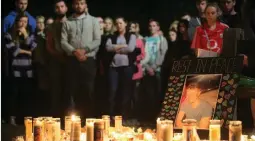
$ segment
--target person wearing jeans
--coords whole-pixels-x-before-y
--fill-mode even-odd
[[[132,79],[135,67],[134,64],[136,57],[133,57],[132,54],[134,52],[136,43],[136,36],[133,34],[128,33],[126,29],[127,24],[124,18],[121,17],[116,19],[116,22],[117,32],[113,35],[107,40],[106,47],[109,65],[110,67],[108,72],[109,92],[109,114],[112,116],[119,114],[123,116],[125,118],[129,118],[129,114],[130,110],[132,94],[133,93],[132,88]],[[115,107],[120,107],[119,109],[115,109]]]

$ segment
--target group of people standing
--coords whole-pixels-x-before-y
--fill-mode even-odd
[[[230,16],[225,18],[226,24],[220,22],[221,10],[217,4],[208,4],[206,0],[197,0],[197,6],[199,13],[198,17],[186,18],[190,16],[185,15],[176,26],[171,26],[169,33],[169,39],[165,37],[160,29],[160,24],[155,20],[149,20],[149,27],[150,34],[147,38],[140,35],[139,23],[135,22],[127,22],[124,17],[118,17],[114,20],[108,17],[103,20],[101,17],[94,17],[89,14],[86,2],[85,0],[73,0],[72,5],[74,12],[68,19],[66,15],[68,9],[64,0],[59,0],[55,1],[55,11],[56,17],[53,23],[45,27],[44,23],[45,21],[44,17],[38,16],[35,20],[26,10],[29,0],[15,0],[16,10],[10,13],[4,20],[4,41],[6,52],[6,66],[11,69],[5,71],[10,73],[6,82],[11,90],[7,98],[9,111],[8,115],[13,117],[17,116],[20,117],[37,114],[41,115],[42,113],[35,113],[37,105],[42,105],[41,108],[47,110],[44,114],[54,116],[63,116],[73,111],[69,109],[70,103],[74,102],[75,112],[83,117],[94,117],[104,114],[113,115],[123,115],[124,119],[139,118],[143,120],[154,121],[157,115],[160,111],[161,102],[163,101],[172,61],[176,59],[195,57],[199,54],[200,50],[213,51],[219,56],[221,52],[224,29],[228,28],[227,24],[232,27],[228,22],[233,23],[232,19],[236,13],[234,12],[229,12]],[[245,56],[246,66],[249,56]],[[35,98],[35,90],[36,86],[38,94]],[[235,2],[235,0],[222,0],[227,1]],[[34,103],[35,99],[39,99]],[[17,108],[21,105],[20,109]]]

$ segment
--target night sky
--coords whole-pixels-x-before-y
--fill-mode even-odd
[[[167,30],[170,24],[173,20],[178,19],[185,11],[192,14],[196,13],[195,0],[87,0],[88,5],[89,9],[89,13],[94,16],[99,16],[104,17],[108,16],[112,17],[121,16],[125,17],[128,21],[133,20],[137,21],[141,24],[141,28],[142,32],[147,31],[148,24],[148,20],[152,18],[157,20],[160,22],[162,30],[167,34]],[[46,17],[53,16],[54,14],[54,9],[53,4],[54,0],[29,0],[28,11],[34,16],[42,15]],[[4,4],[2,3],[2,18],[8,14],[10,10],[14,9],[14,0],[2,0],[1,2],[4,2]],[[72,11],[71,5],[72,0],[66,0],[68,4],[69,10],[69,16]],[[242,0],[238,0],[236,1],[238,2]]]

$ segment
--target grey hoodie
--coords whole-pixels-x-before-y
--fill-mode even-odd
[[[101,40],[100,28],[98,20],[94,17],[93,17],[88,14],[84,14],[80,16],[75,18],[74,16],[70,17],[67,21],[63,23],[62,31],[61,36],[61,41],[62,49],[68,54],[66,55],[72,56],[73,51],[75,51],[75,49],[85,49],[86,51],[86,56],[89,57],[95,57],[99,47]]]
[[[151,57],[149,54],[150,51],[148,50],[152,50],[146,45],[146,39],[148,38],[145,38],[145,58],[141,61],[141,65],[142,64],[144,69],[149,70],[147,69],[151,68],[155,71],[159,72],[162,70],[160,69],[165,57],[165,55],[168,49],[168,44],[166,38],[163,36],[159,36],[159,39],[160,41],[157,53],[158,53],[156,58],[155,64],[148,64]]]

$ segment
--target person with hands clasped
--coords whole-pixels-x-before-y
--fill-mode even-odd
[[[67,61],[66,65],[67,69],[66,71],[67,81],[66,86],[68,95],[73,97],[75,104],[75,108],[79,114],[83,117],[87,117],[89,116],[93,117],[94,113],[93,114],[94,108],[93,110],[94,98],[93,92],[94,90],[94,84],[96,73],[96,60],[95,62],[97,52],[101,41],[101,36],[99,23],[97,19],[89,14],[85,12],[87,7],[87,4],[85,0],[73,0],[72,5],[75,12],[68,20],[64,22],[62,26],[61,39],[61,47],[67,55]]]
[[[145,38],[145,57],[141,62],[141,63],[145,69],[144,77],[141,81],[141,85],[142,95],[144,95],[140,97],[145,97],[143,102],[145,107],[142,109],[151,109],[151,111],[148,111],[146,116],[145,114],[144,117],[149,118],[145,120],[151,120],[155,119],[158,113],[159,113],[161,102],[164,96],[161,89],[161,66],[165,57],[168,48],[168,44],[166,38],[160,34],[160,26],[158,22],[152,19],[149,23],[149,28],[151,35],[150,37]]]

